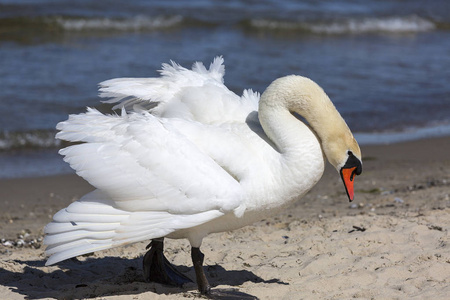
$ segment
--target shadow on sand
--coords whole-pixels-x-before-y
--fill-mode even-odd
[[[13,270],[15,271],[0,269],[0,284],[11,288],[13,292],[23,295],[25,299],[41,299],[45,298],[62,299],[75,299],[101,297],[117,295],[134,295],[150,291],[159,294],[198,294],[196,284],[192,283],[187,284],[181,288],[171,287],[155,283],[146,283],[142,274],[142,258],[128,259],[116,257],[106,257],[102,258],[90,258],[83,262],[73,259],[58,264],[59,269],[47,273],[44,260],[26,261],[11,261],[18,267]],[[214,288],[219,285],[239,286],[246,282],[282,284],[287,284],[276,279],[264,280],[253,273],[245,270],[226,270],[217,264],[210,266],[205,266],[205,271],[213,288],[211,299],[257,299],[257,298],[233,288],[227,289]],[[176,266],[178,270],[191,278],[195,278],[193,267]]]

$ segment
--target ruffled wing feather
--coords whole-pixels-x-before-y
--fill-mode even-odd
[[[166,211],[172,213],[197,213],[211,210],[232,211],[241,204],[242,192],[240,184],[213,160],[174,128],[148,113],[134,113],[123,116],[106,116],[91,108],[87,113],[73,116],[58,125],[59,132],[56,137],[73,142],[85,141],[86,143],[71,146],[60,151],[64,158],[79,175],[113,199],[119,208],[129,211]]]
[[[114,108],[124,108],[129,111],[138,111],[142,109],[150,111],[153,115],[161,117],[180,118],[187,120],[197,121],[207,124],[222,122],[245,122],[245,118],[253,111],[258,111],[259,94],[247,89],[240,98],[223,84],[223,77],[225,70],[222,57],[216,57],[208,69],[200,62],[194,63],[191,71],[173,62],[169,64],[163,64],[160,78],[119,78],[105,81],[100,83],[99,96],[105,98],[111,98],[103,102],[118,104]]]

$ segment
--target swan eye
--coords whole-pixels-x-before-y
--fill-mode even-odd
[[[347,153],[349,156],[353,155],[352,151],[348,151]]]

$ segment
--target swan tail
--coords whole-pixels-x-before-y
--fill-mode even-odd
[[[223,215],[219,210],[213,210],[187,215],[172,214],[166,211],[146,211],[132,212],[113,207],[114,202],[105,194],[99,190],[95,190],[55,214],[51,223],[47,224],[44,230],[45,235],[44,243],[47,247],[45,252],[49,257],[45,265],[51,265],[72,257],[120,246],[166,236],[174,231],[196,226]]]
[[[50,256],[46,265],[51,265],[66,259],[80,255],[114,247],[114,238],[117,230],[125,219],[129,218],[130,213],[125,211],[114,208],[109,204],[107,198],[97,190],[86,195],[81,199],[73,203],[66,208],[61,210],[54,215],[53,221],[46,226],[44,230],[45,235],[44,244],[47,245],[46,254]]]

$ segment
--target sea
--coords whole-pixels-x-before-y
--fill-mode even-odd
[[[54,138],[56,124],[72,114],[84,112],[86,107],[103,107],[97,96],[98,82],[117,77],[156,77],[162,63],[173,60],[189,68],[194,61],[202,61],[207,65],[218,55],[224,56],[226,68],[225,84],[239,95],[246,87],[261,92],[275,79],[284,75],[297,74],[309,77],[323,87],[345,119],[361,144],[381,144],[438,136],[450,136],[450,1],[446,0],[240,0],[223,1],[207,0],[130,0],[126,1],[112,0],[0,0],[0,179],[64,174],[72,172],[56,151],[64,146]]]

